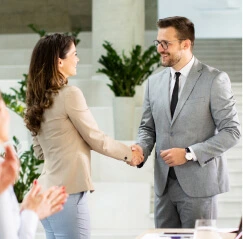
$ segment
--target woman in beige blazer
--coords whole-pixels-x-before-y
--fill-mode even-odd
[[[143,161],[143,156],[134,150],[133,153],[129,147],[111,138],[100,131],[86,103],[84,96],[80,89],[74,86],[68,86],[68,77],[76,75],[76,67],[79,60],[77,56],[74,37],[66,36],[62,34],[53,34],[40,39],[36,45],[33,51],[30,64],[27,91],[25,122],[27,127],[32,133],[34,137],[34,149],[38,158],[44,159],[44,164],[42,173],[38,180],[44,189],[54,185],[64,185],[67,191],[70,195],[64,207],[63,211],[41,221],[44,227],[46,232],[47,239],[62,238],[73,239],[80,238],[85,239],[90,237],[89,215],[86,197],[86,192],[94,190],[90,173],[91,149],[100,153],[119,160],[123,160],[133,166]]]

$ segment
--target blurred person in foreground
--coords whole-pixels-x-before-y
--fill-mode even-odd
[[[42,219],[46,217],[62,210],[63,206],[68,196],[63,188],[52,187],[41,194],[41,188],[36,179],[29,193],[25,197],[21,205],[20,209],[12,187],[15,181],[18,177],[19,167],[19,162],[12,146],[7,143],[9,140],[8,136],[9,120],[9,114],[0,94],[0,144],[4,144],[5,151],[5,155],[0,158],[0,239],[34,239],[38,221],[38,219]]]

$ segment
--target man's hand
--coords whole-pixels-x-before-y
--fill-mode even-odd
[[[17,179],[19,170],[19,162],[17,158],[16,154],[12,146],[8,145],[5,148],[5,155],[4,160],[2,164],[0,164],[0,193],[4,191],[9,186],[14,184],[16,179]]]
[[[144,161],[144,157],[142,148],[138,145],[132,145],[131,147],[133,158],[132,156],[132,161],[127,163],[130,165],[131,166],[136,166],[140,164]]]
[[[172,149],[162,150],[160,151],[160,155],[163,160],[164,160],[167,165],[171,167],[181,165],[186,163],[187,161],[185,157],[185,149],[183,148],[170,148]]]

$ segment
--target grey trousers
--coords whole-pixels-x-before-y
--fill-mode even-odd
[[[86,192],[82,192],[74,194],[70,194],[67,201],[64,205],[64,209],[61,211],[41,221],[43,226],[45,230],[46,236],[47,239],[90,239],[90,218],[87,200],[87,196]]]
[[[170,178],[168,178],[167,186],[162,196],[155,195],[154,211],[155,219],[155,228],[194,228],[196,219],[217,219],[217,196],[207,197],[191,197],[184,193],[178,181]]]

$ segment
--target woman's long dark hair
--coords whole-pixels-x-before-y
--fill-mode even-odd
[[[50,107],[53,103],[53,93],[58,93],[58,90],[64,86],[67,82],[67,79],[59,72],[58,67],[58,58],[65,59],[68,52],[73,42],[76,46],[75,38],[67,35],[55,33],[44,37],[39,40],[33,50],[31,58],[29,70],[27,83],[26,100],[26,110],[24,118],[25,123],[27,128],[31,131],[33,135],[37,135],[40,130],[42,120],[44,120],[43,117],[44,110]]]

